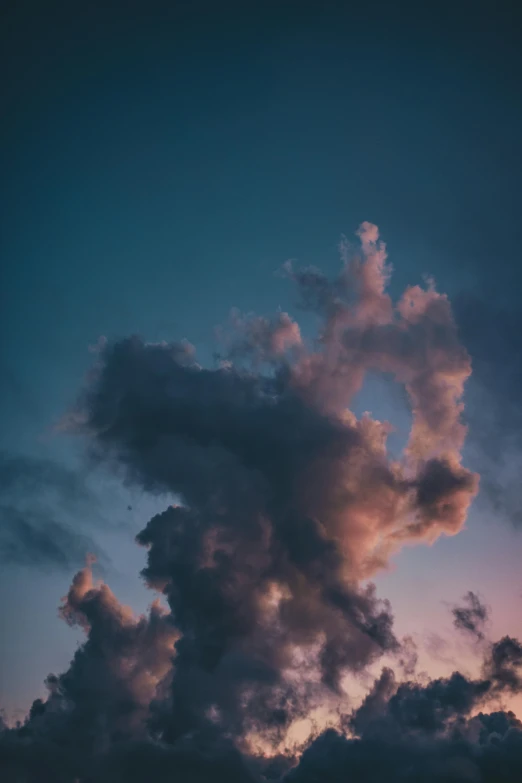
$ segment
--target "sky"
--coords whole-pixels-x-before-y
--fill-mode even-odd
[[[92,781],[139,780],[140,760],[149,758],[159,780],[246,780],[382,780],[364,761],[369,745],[395,738],[418,777],[409,778],[397,756],[386,762],[397,780],[495,781],[486,744],[455,762],[455,721],[464,721],[468,747],[481,732],[498,732],[507,746],[503,781],[522,780],[521,731],[507,711],[522,713],[519,691],[522,529],[519,472],[522,456],[522,311],[520,300],[522,133],[520,14],[513,3],[459,2],[115,2],[103,3],[7,3],[1,34],[4,53],[0,305],[0,705],[7,726],[0,738],[0,758],[14,781],[47,779],[21,767],[17,743],[32,742],[36,767],[46,741],[51,779]],[[444,713],[433,740],[449,767],[433,771],[403,724],[389,728],[412,694],[433,699],[458,669],[467,684],[469,701]],[[393,425],[384,457],[365,427],[364,412]],[[79,704],[92,679],[105,683],[108,704]],[[274,651],[269,656],[259,635],[271,605]],[[139,704],[121,726],[109,698]],[[209,639],[225,605],[232,613],[219,644]],[[288,730],[305,745],[291,756],[280,752]],[[294,704],[275,725],[273,694]],[[336,731],[308,738],[310,715]],[[300,681],[289,663],[290,649],[307,660]],[[252,749],[253,736],[266,757],[278,751],[271,773]],[[120,739],[95,734],[106,722],[118,724]],[[191,765],[203,746],[212,771]],[[389,310],[405,296],[414,315]],[[77,742],[74,726],[93,739],[93,747]],[[120,680],[130,656],[135,679]],[[137,754],[135,779],[124,766]],[[307,546],[323,553],[312,566]],[[61,719],[58,741],[49,714]],[[120,750],[121,737],[138,750]],[[491,716],[472,725],[478,711]],[[66,745],[66,762],[55,752]]]

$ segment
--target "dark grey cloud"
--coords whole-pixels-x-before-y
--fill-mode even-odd
[[[520,780],[522,772],[522,726],[512,713],[498,713],[489,715],[480,715],[463,723],[447,734],[431,737],[421,734],[417,737],[371,735],[367,737],[349,738],[330,729],[318,738],[304,753],[298,767],[286,777],[287,783],[314,783],[319,780],[331,783],[378,781],[385,783],[482,783],[516,783]],[[478,736],[478,740],[470,739],[470,735]]]
[[[522,689],[522,643],[517,639],[509,636],[505,636],[501,639],[492,645],[485,661],[484,668],[485,675],[490,679],[499,691],[505,691],[513,693],[519,693]]]
[[[0,768],[9,770],[7,780],[26,780],[26,775],[35,780],[93,780],[99,759],[108,749],[131,740],[135,743],[148,740],[147,724],[150,703],[156,692],[156,687],[170,670],[177,633],[170,616],[155,602],[146,616],[136,618],[129,609],[120,604],[105,584],[94,582],[90,564],[76,575],[60,609],[61,615],[65,621],[84,630],[87,640],[76,652],[68,670],[59,676],[49,675],[46,681],[48,697],[34,702],[27,720],[19,729],[5,731],[0,744]]]
[[[64,618],[83,627],[88,639],[77,652],[67,673],[47,678],[48,699],[35,701],[25,724],[12,730],[4,726],[0,733],[0,765],[8,783],[44,780],[128,783],[177,780],[207,783],[262,783],[269,780],[285,783],[364,781],[454,783],[469,781],[515,783],[522,773],[522,723],[509,711],[483,712],[483,708],[492,697],[521,691],[522,647],[518,641],[507,637],[491,645],[484,660],[484,678],[473,680],[455,671],[451,676],[422,683],[415,681],[398,682],[392,670],[385,667],[361,706],[341,718],[339,730],[329,729],[307,742],[303,753],[261,758],[245,751],[218,726],[210,724],[172,739],[154,735],[154,724],[148,723],[150,693],[165,694],[170,679],[171,657],[178,634],[170,613],[154,606],[148,615],[138,619],[121,607],[105,584],[94,584],[88,567],[78,574],[62,607]]]
[[[407,677],[414,676],[418,661],[418,651],[417,646],[414,640],[411,636],[407,636],[402,639],[401,646],[401,650],[398,659],[398,663],[401,668],[403,673]]]
[[[469,633],[481,642],[485,637],[485,627],[489,618],[489,611],[487,606],[482,602],[477,594],[472,591],[469,591],[464,597],[461,605],[457,605],[452,608],[453,620],[454,625],[457,629],[465,631]]]
[[[519,641],[507,637],[490,646],[484,662],[484,679],[472,680],[457,672],[446,678],[441,678],[422,684],[415,682],[397,683],[393,671],[384,669],[360,707],[342,721],[346,733],[330,729],[312,741],[293,770],[284,778],[289,783],[311,783],[318,780],[339,783],[346,781],[384,781],[388,783],[412,783],[419,780],[428,783],[516,783],[522,776],[522,724],[512,712],[475,713],[495,695],[520,692],[521,647]]]
[[[460,422],[462,388],[469,373],[469,358],[458,342],[448,300],[433,289],[409,288],[396,305],[385,291],[389,272],[376,227],[365,223],[358,232],[363,253],[331,283],[316,272],[287,269],[305,302],[324,319],[314,348],[304,345],[297,325],[284,313],[271,320],[233,316],[238,339],[229,341],[228,359],[212,370],[200,366],[189,343],[148,344],[136,337],[105,345],[76,413],[81,431],[89,436],[94,457],[123,469],[126,479],[148,490],[174,492],[183,502],[151,520],[137,540],[149,550],[144,576],[149,586],[164,592],[182,637],[177,644],[171,715],[161,714],[162,735],[172,741],[207,724],[209,714],[237,738],[261,731],[282,738],[289,724],[322,700],[341,694],[344,673],[362,670],[383,653],[402,649],[393,634],[390,607],[359,581],[386,563],[390,553],[409,540],[433,540],[443,532],[458,532],[476,488],[476,477],[460,465],[460,450],[465,432]],[[413,423],[407,456],[401,466],[387,457],[384,426],[368,417],[358,421],[345,410],[368,369],[390,372],[407,389],[413,410]],[[296,685],[297,649],[319,680]]]

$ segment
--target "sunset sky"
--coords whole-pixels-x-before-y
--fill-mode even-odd
[[[313,714],[321,727],[356,709],[386,668],[419,688],[459,671],[480,693],[464,716],[512,709],[522,715],[522,576],[522,342],[521,267],[522,15],[512,2],[439,2],[128,2],[9,3],[0,32],[7,78],[3,86],[0,395],[0,706],[7,727],[23,724],[35,699],[44,700],[21,731],[0,727],[0,760],[13,781],[141,782],[111,757],[118,740],[98,739],[93,751],[68,734],[67,763],[49,751],[46,764],[59,764],[62,778],[23,769],[16,742],[56,742],[45,716],[54,709],[68,719],[95,669],[68,666],[77,649],[108,657],[115,626],[136,628],[131,656],[155,659],[139,669],[140,714],[121,730],[126,742],[142,742],[170,668],[177,638],[180,674],[168,681],[170,718],[158,741],[170,749],[196,729],[175,699],[200,665],[197,709],[236,750],[247,771],[205,773],[166,755],[156,780],[298,783],[387,780],[361,767],[312,767],[322,741],[268,773],[247,743],[263,734],[263,752],[284,747],[268,719],[270,669],[260,630],[275,611],[272,666],[294,690],[293,737],[305,742]],[[499,778],[491,777],[490,761],[473,761],[412,779],[393,769],[388,781],[522,781],[522,739]],[[209,643],[212,598],[237,580],[233,618],[226,621],[228,647]],[[368,742],[360,713],[336,727],[338,742]],[[499,639],[511,638],[510,683],[492,670]],[[224,696],[235,667],[245,673],[237,715]],[[366,427],[364,413],[391,426],[386,454]],[[246,679],[268,701],[247,706]],[[89,706],[96,727],[115,713]],[[303,656],[298,684],[290,655]],[[85,595],[104,606],[89,615]],[[70,671],[60,687],[45,678]],[[114,660],[102,676],[116,678]]]

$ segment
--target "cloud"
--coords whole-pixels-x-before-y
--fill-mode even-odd
[[[19,783],[31,775],[37,780],[143,783],[147,780],[168,781],[172,779],[253,783],[274,780],[290,783],[324,780],[328,783],[345,780],[383,780],[399,783],[415,780],[496,783],[500,780],[515,783],[522,773],[522,725],[511,711],[484,712],[479,710],[498,694],[520,691],[521,643],[507,637],[491,645],[484,660],[485,679],[470,679],[459,673],[426,682],[398,681],[391,668],[384,668],[360,706],[341,717],[340,726],[310,737],[302,754],[269,758],[250,755],[216,725],[206,726],[173,739],[155,735],[155,727],[148,721],[169,689],[173,667],[172,654],[180,639],[171,614],[154,604],[147,615],[136,617],[118,602],[105,583],[94,583],[90,564],[78,573],[62,605],[62,617],[72,624],[79,624],[87,636],[65,674],[47,678],[48,699],[35,701],[26,722],[19,728],[0,730],[0,761],[7,783]]]
[[[425,684],[413,681],[398,683],[392,670],[385,668],[362,704],[342,721],[345,731],[329,729],[311,742],[296,766],[285,778],[286,783],[310,783],[320,779],[333,783],[344,780],[382,780],[388,783],[403,783],[422,780],[432,783],[496,783],[500,780],[515,783],[522,776],[522,724],[512,712],[498,711],[487,714],[477,710],[498,693],[520,692],[519,670],[522,663],[520,642],[507,637],[492,645],[484,662],[485,679],[472,680],[455,671],[450,677],[432,680]]]
[[[494,305],[489,294],[489,288],[475,293],[461,292],[454,301],[459,332],[472,357],[473,373],[468,394],[466,418],[470,425],[469,458],[481,473],[481,494],[496,514],[508,519],[517,526],[522,523],[520,485],[519,478],[522,443],[522,418],[520,408],[520,399],[522,391],[522,324],[519,312],[507,303],[503,309]]]
[[[43,568],[68,568],[82,563],[88,551],[97,551],[98,547],[90,536],[80,530],[79,516],[91,513],[96,507],[96,501],[79,474],[54,461],[25,455],[0,452],[0,492],[2,499],[0,506],[0,562]],[[69,521],[74,518],[74,525]]]
[[[98,757],[115,744],[146,739],[150,704],[162,680],[169,672],[178,633],[173,625],[171,616],[155,602],[146,616],[135,617],[131,610],[119,603],[105,583],[94,583],[91,563],[76,575],[67,596],[63,600],[60,612],[65,621],[83,629],[87,641],[77,650],[68,670],[60,676],[50,675],[47,679],[48,696],[45,700],[37,699],[24,726],[18,730],[7,730],[0,745],[0,765],[8,770],[7,780],[19,781],[30,771],[41,779],[71,780],[89,774],[96,765]]]
[[[504,636],[502,639],[492,645],[484,665],[484,669],[485,675],[491,679],[497,689],[501,691],[505,690],[514,693],[522,692],[522,645],[519,640],[509,636]]]
[[[235,308],[231,313],[230,319],[231,335],[226,333],[223,329],[218,329],[217,334],[226,348],[225,360],[238,362],[242,359],[246,358],[256,366],[265,363],[272,363],[292,351],[298,351],[302,346],[302,339],[299,326],[287,313],[279,312],[274,318],[269,318],[252,315],[245,316]]]
[[[418,656],[417,645],[411,636],[407,636],[403,638],[401,646],[401,651],[398,657],[398,663],[402,670],[405,676],[410,677],[414,675],[418,660]]]
[[[396,305],[385,291],[390,273],[376,227],[366,223],[359,229],[362,255],[346,262],[338,279],[331,283],[316,271],[288,272],[304,300],[324,320],[317,344],[305,347],[296,324],[282,312],[274,319],[234,317],[235,333],[225,366],[201,368],[189,343],[146,344],[138,336],[105,345],[77,413],[99,459],[122,466],[128,480],[150,490],[175,492],[184,504],[153,519],[137,539],[150,550],[145,577],[150,586],[164,591],[183,638],[179,645],[173,702],[178,706],[189,697],[181,728],[174,718],[168,736],[199,726],[204,715],[216,705],[220,720],[240,736],[261,726],[277,733],[311,706],[321,686],[339,694],[344,672],[361,670],[384,652],[399,650],[388,605],[358,583],[386,564],[390,555],[408,541],[434,541],[441,533],[454,534],[461,529],[478,480],[459,463],[465,431],[461,421],[463,385],[471,370],[466,352],[459,346],[448,300],[433,289],[409,288]],[[387,425],[366,416],[359,420],[347,408],[368,369],[392,373],[409,394],[414,415],[410,441],[402,461],[391,461],[386,452]],[[302,691],[294,687],[297,649],[317,671],[319,683]]]
[[[488,292],[484,290],[476,293],[461,292],[454,298],[454,306],[461,339],[470,352],[473,362],[473,385],[479,385],[488,395],[488,408],[483,411],[483,426],[474,433],[474,437],[490,439],[491,433],[496,435],[492,447],[498,446],[498,443],[513,438],[520,440],[521,430],[521,418],[519,406],[520,392],[522,388],[522,330],[520,313],[508,305],[504,308],[497,307],[488,296]],[[476,411],[470,410],[467,415],[474,415]]]
[[[335,783],[346,780],[360,781],[373,780],[389,783],[409,783],[414,780],[429,783],[497,783],[501,780],[506,783],[518,783],[522,769],[522,726],[512,713],[499,712],[464,721],[455,731],[435,736],[404,736],[400,734],[392,739],[386,736],[374,735],[358,738],[349,738],[331,729],[320,736],[304,753],[298,767],[286,777],[287,783],[312,783],[319,780]]]
[[[477,490],[477,477],[461,466],[460,452],[467,431],[461,420],[463,386],[470,373],[470,358],[459,343],[448,300],[430,285],[427,290],[410,286],[395,305],[385,290],[389,275],[384,245],[376,240],[377,230],[366,223],[362,230],[362,255],[345,264],[339,277],[331,283],[316,270],[286,271],[297,285],[304,305],[318,312],[323,322],[316,345],[288,355],[266,337],[293,322],[281,313],[276,321],[242,320],[238,339],[242,355],[274,363],[270,372],[228,364],[216,369],[202,369],[188,343],[146,344],[136,337],[107,345],[100,358],[96,378],[86,391],[77,415],[92,436],[99,455],[119,460],[132,478],[150,489],[161,487],[181,494],[191,508],[200,503],[199,497],[222,490],[224,473],[241,472],[242,487],[257,481],[256,493],[295,495],[284,500],[322,523],[325,534],[338,540],[354,576],[370,574],[407,540],[435,540],[441,533],[454,534],[462,528],[470,502]],[[390,373],[406,388],[412,406],[413,426],[402,462],[388,460],[385,441],[390,427],[367,416],[358,421],[347,407],[370,369]]]
[[[11,506],[0,505],[0,563],[39,567],[55,567],[67,569],[74,563],[81,561],[87,552],[96,550],[96,546],[90,538],[58,522],[47,514],[36,511],[21,511]]]
[[[471,634],[479,641],[483,641],[485,637],[484,633],[484,629],[489,617],[489,611],[487,607],[474,592],[470,591],[463,597],[463,605],[453,607],[452,611],[453,617],[453,621],[455,628],[465,631]]]
[[[91,501],[91,496],[81,476],[65,466],[51,460],[26,455],[9,453],[2,450],[0,454],[0,490],[2,494],[16,492],[26,495],[32,493],[59,495],[62,502],[74,504],[80,502],[87,502]]]
[[[396,303],[386,291],[391,272],[376,226],[365,222],[359,230],[360,254],[350,255],[344,243],[342,273],[331,282],[316,270],[285,269],[298,288],[301,305],[314,311],[321,321],[317,340],[307,343],[290,315],[280,313],[274,318],[232,315],[232,337],[224,336],[225,354],[214,368],[201,367],[189,342],[145,343],[139,336],[100,344],[92,372],[68,423],[86,438],[90,454],[142,491],[174,494],[180,501],[150,519],[136,539],[148,552],[142,576],[148,587],[165,595],[168,611],[156,604],[140,619],[119,603],[106,584],[94,582],[90,563],[77,574],[61,609],[62,619],[83,629],[86,637],[65,673],[47,678],[48,698],[36,701],[24,725],[2,733],[0,756],[13,781],[56,768],[64,781],[221,780],[251,783],[265,779],[315,780],[314,764],[326,764],[324,780],[366,779],[358,765],[374,742],[367,767],[376,779],[409,745],[412,763],[488,697],[517,689],[518,665],[515,641],[490,647],[481,680],[470,680],[459,673],[421,685],[415,680],[400,681],[386,668],[359,710],[347,715],[346,675],[363,675],[386,654],[411,679],[417,659],[413,642],[395,638],[391,608],[369,580],[403,546],[459,533],[479,479],[460,462],[465,435],[462,395],[470,370],[469,356],[459,343],[449,303],[433,286],[408,288]],[[390,425],[365,415],[358,419],[348,408],[368,372],[385,372],[406,390],[412,409],[412,429],[404,454],[392,458],[385,447]],[[346,736],[326,732],[304,751],[285,749],[289,729],[319,709],[340,713]],[[397,747],[387,750],[392,734]]]

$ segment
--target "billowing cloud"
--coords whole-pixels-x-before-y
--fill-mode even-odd
[[[99,756],[105,754],[114,744],[147,739],[150,706],[162,681],[170,672],[175,640],[179,635],[168,612],[162,610],[156,601],[147,616],[135,617],[131,610],[119,603],[106,584],[93,582],[92,569],[90,563],[76,575],[60,609],[61,616],[70,624],[81,627],[86,635],[86,642],[77,650],[68,670],[60,676],[50,675],[46,682],[48,697],[34,702],[25,725],[18,730],[6,731],[0,744],[0,766],[7,771],[7,780],[20,781],[28,774],[35,780],[60,780],[71,781],[92,774]]]
[[[64,781],[144,780],[253,781],[265,779],[314,780],[310,759],[321,757],[322,747],[340,748],[329,779],[369,779],[344,766],[343,755],[366,745],[368,733],[380,743],[390,730],[401,748],[417,730],[432,742],[491,695],[515,691],[519,664],[514,646],[490,647],[483,680],[470,680],[456,672],[449,680],[399,682],[387,668],[357,713],[346,715],[346,676],[364,673],[385,654],[411,679],[417,658],[413,641],[395,638],[391,608],[368,581],[403,546],[459,533],[477,488],[477,477],[460,463],[466,429],[461,420],[463,387],[470,373],[470,359],[459,343],[449,303],[433,286],[408,288],[396,303],[386,291],[391,271],[376,227],[366,222],[359,230],[360,253],[350,256],[344,244],[342,273],[331,282],[315,269],[285,271],[297,286],[301,302],[321,319],[318,338],[308,343],[290,316],[279,312],[274,319],[232,315],[232,337],[224,336],[225,353],[214,368],[202,367],[188,342],[150,344],[136,337],[100,344],[95,366],[70,422],[87,438],[91,455],[143,491],[174,494],[180,501],[149,520],[136,539],[146,550],[145,584],[164,595],[169,610],[154,604],[146,617],[138,618],[121,606],[105,584],[94,584],[90,566],[78,573],[60,611],[64,620],[82,627],[87,637],[65,674],[48,679],[49,697],[36,702],[24,726],[4,732],[0,751],[16,782],[36,768],[59,766]],[[367,372],[385,372],[406,390],[412,409],[412,430],[403,455],[391,458],[385,444],[391,426],[366,415],[358,419],[349,408]],[[302,755],[282,751],[289,728],[318,709],[343,712],[339,722],[347,736],[324,734]]]
[[[192,509],[201,503],[200,497],[226,491],[224,477],[237,473],[244,491],[255,484],[257,496],[276,496],[299,514],[320,520],[325,537],[335,542],[352,577],[370,574],[407,540],[435,540],[441,533],[454,534],[463,526],[469,504],[477,489],[477,477],[461,466],[460,454],[466,431],[461,419],[463,387],[471,371],[469,357],[459,342],[448,299],[433,288],[409,287],[396,304],[385,291],[389,275],[384,245],[377,240],[377,228],[365,223],[359,232],[363,255],[347,260],[339,277],[331,283],[317,270],[286,271],[298,285],[303,305],[315,310],[323,320],[317,342],[306,348],[295,325],[285,313],[274,319],[242,319],[231,355],[240,351],[243,361],[238,367],[231,361],[213,370],[200,367],[189,344],[146,344],[136,337],[105,346],[95,379],[87,390],[79,414],[100,455],[114,457],[146,488],[164,488],[179,493]],[[385,443],[390,427],[367,416],[357,420],[348,407],[369,370],[392,374],[406,389],[412,405],[413,427],[402,461],[388,460]],[[257,363],[261,360],[273,363],[266,373]],[[265,503],[262,513],[273,522]],[[291,342],[274,337],[282,332]],[[255,366],[244,366],[249,355]],[[282,350],[289,345],[299,350]]]
[[[310,783],[319,779],[333,783],[346,780],[362,781],[375,780],[397,783],[424,781],[431,783],[516,783],[522,775],[522,724],[512,712],[500,711],[485,713],[478,710],[497,695],[520,691],[521,648],[518,641],[507,637],[492,645],[487,654],[483,669],[488,678],[473,680],[455,671],[450,677],[432,680],[427,683],[409,681],[398,683],[392,670],[385,668],[362,704],[341,722],[344,731],[329,729],[311,742],[296,766],[287,776],[286,783]]]
[[[258,756],[242,746],[240,740],[214,719],[176,737],[166,731],[177,712],[172,710],[171,691],[181,637],[171,614],[154,603],[146,616],[137,617],[119,602],[104,583],[94,581],[90,564],[76,575],[61,608],[62,618],[83,628],[87,640],[77,651],[67,673],[47,677],[48,699],[35,701],[25,723],[17,728],[0,727],[0,762],[6,783],[55,780],[65,783],[137,783],[197,780],[203,783],[265,783],[270,780],[282,783],[383,780],[400,783],[422,780],[438,783],[473,781],[516,783],[522,773],[522,725],[512,712],[497,710],[490,713],[482,711],[493,698],[522,691],[522,645],[510,636],[490,645],[485,653],[482,678],[472,679],[457,672],[446,678],[400,681],[390,668],[384,668],[360,706],[341,715],[337,726],[305,740],[304,752]],[[185,693],[175,690],[184,707],[197,706],[207,682],[190,681]],[[257,717],[273,718],[252,705]],[[188,699],[190,687],[195,691],[192,704]]]
[[[345,781],[384,781],[388,783],[411,783],[418,781],[433,783],[518,783],[522,770],[522,725],[511,712],[498,712],[489,714],[480,714],[432,736],[420,732],[416,735],[404,735],[399,731],[391,736],[385,733],[352,738],[331,729],[322,734],[304,753],[298,767],[287,776],[287,783],[314,783],[319,780],[334,783]]]

